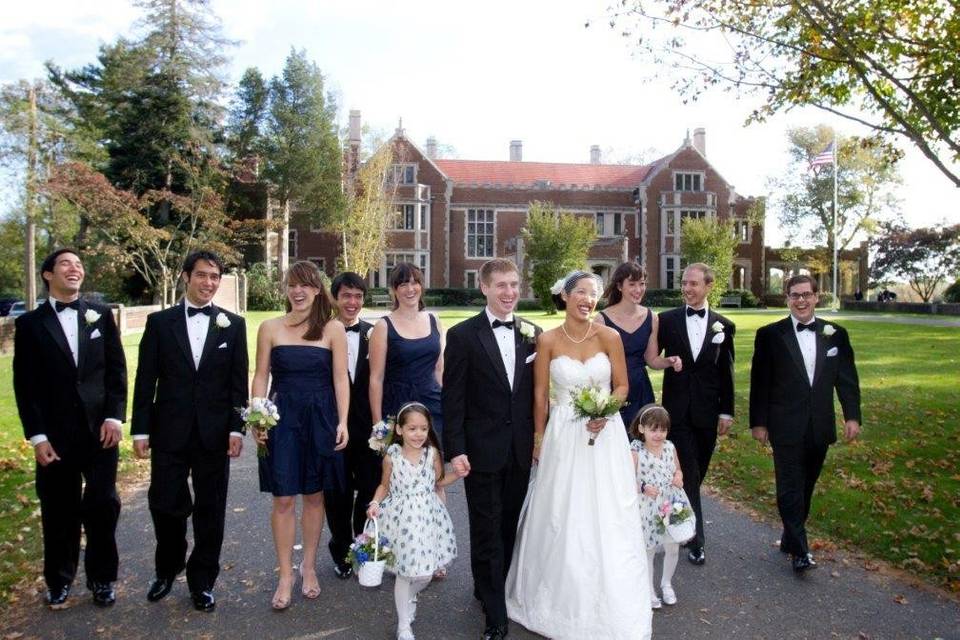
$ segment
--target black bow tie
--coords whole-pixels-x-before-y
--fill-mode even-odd
[[[203,307],[198,308],[194,307],[187,307],[188,317],[192,317],[200,313],[210,316],[212,312],[212,305],[208,305]]]
[[[60,301],[55,301],[55,308],[58,314],[65,309],[70,308],[76,311],[79,311],[80,305],[79,299],[69,302],[65,303]]]
[[[803,324],[798,322],[796,326],[796,331],[801,332],[805,330],[808,330],[814,333],[816,329],[815,325],[815,321],[808,324]]]
[[[704,308],[697,310],[687,306],[686,313],[687,317],[691,316],[696,315],[702,318],[704,318],[706,314],[706,309]]]
[[[360,324],[359,322],[347,327],[346,325],[345,330],[347,332],[355,332],[359,334],[360,332]]]
[[[504,327],[512,330],[515,324],[513,320],[507,321],[502,321],[498,319],[494,319],[492,323],[492,328]]]

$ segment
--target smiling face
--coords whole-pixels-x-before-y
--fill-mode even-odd
[[[341,286],[337,293],[336,303],[338,316],[345,326],[351,326],[356,322],[359,314],[361,312],[364,300],[364,293],[361,289],[345,286]]]
[[[713,287],[713,282],[707,283],[705,277],[705,273],[699,268],[688,267],[683,272],[681,284],[681,290],[683,298],[686,304],[695,309],[703,308],[706,299]]]
[[[85,276],[85,272],[80,257],[71,252],[65,252],[57,256],[52,271],[43,271],[42,276],[46,282],[50,293],[54,298],[67,302],[71,301],[77,297]]]
[[[396,431],[403,439],[403,443],[418,449],[422,448],[429,438],[429,433],[430,427],[426,416],[418,411],[412,410],[403,411],[403,424],[396,427]]]
[[[583,277],[574,282],[571,292],[561,292],[561,298],[566,302],[566,316],[584,320],[588,320],[593,312],[599,299],[599,291],[597,279],[592,277]]]
[[[299,282],[290,280],[287,285],[287,289],[286,293],[292,312],[306,312],[310,310],[316,297],[320,294],[320,290],[316,287]]]
[[[818,294],[813,289],[809,282],[800,282],[790,287],[787,296],[787,303],[791,313],[798,321],[807,324],[813,319],[816,306],[818,302]]]
[[[422,293],[422,285],[412,278],[404,282],[399,283],[394,290],[397,302],[399,308],[418,309]]]
[[[494,316],[503,319],[514,311],[519,297],[519,288],[520,284],[519,275],[514,269],[509,271],[495,271],[491,274],[487,283],[481,281],[480,285],[481,291],[486,299],[488,307]]]
[[[618,287],[620,290],[623,298],[637,305],[641,304],[644,295],[646,290],[646,279],[637,279],[627,278]]]
[[[195,306],[204,306],[210,303],[218,290],[221,279],[221,273],[218,264],[200,258],[195,264],[192,271],[182,273],[186,289],[185,294],[187,299]]]

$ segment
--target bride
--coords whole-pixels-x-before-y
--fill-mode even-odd
[[[651,637],[651,615],[646,556],[633,462],[620,415],[589,421],[575,418],[570,398],[573,388],[595,384],[625,399],[628,387],[624,350],[617,331],[590,320],[602,288],[598,276],[575,270],[554,286],[555,302],[566,313],[562,326],[540,334],[534,368],[534,408],[536,479],[531,484],[506,583],[508,616],[530,630],[556,640],[577,639],[641,640]],[[596,438],[593,447],[588,444],[591,434]]]

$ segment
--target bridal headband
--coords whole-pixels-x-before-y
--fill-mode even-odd
[[[561,291],[565,292],[568,294],[572,291],[576,282],[584,278],[593,278],[597,283],[598,287],[602,289],[603,285],[602,279],[596,274],[579,270],[570,271],[566,276],[557,280],[550,289],[551,295],[560,295]]]
[[[646,414],[657,409],[664,410],[662,406],[655,404],[651,404],[653,405],[647,407],[640,412],[638,418],[638,423],[643,424],[643,419]]]
[[[401,406],[397,413],[396,419],[398,424],[400,422],[400,418],[403,413],[407,410],[414,407],[418,407],[422,408],[429,413],[429,411],[426,406],[419,402],[413,401],[408,402]]]

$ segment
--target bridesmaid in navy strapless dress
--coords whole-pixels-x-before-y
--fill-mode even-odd
[[[308,495],[323,491],[342,491],[345,484],[345,469],[342,451],[335,451],[336,442],[337,410],[333,384],[331,351],[326,348],[308,345],[282,345],[271,348],[271,364],[272,386],[269,396],[276,404],[281,417],[279,423],[271,432],[267,444],[269,455],[259,459],[260,490],[277,496]]]
[[[616,324],[604,313],[600,313],[606,325],[616,330],[619,334],[623,343],[626,359],[629,388],[627,399],[628,404],[620,409],[620,413],[625,425],[629,426],[631,420],[643,406],[654,401],[654,395],[645,360],[645,354],[652,332],[653,312],[648,310],[647,316],[639,328],[632,332],[628,332]]]
[[[442,430],[441,387],[436,378],[436,364],[441,352],[441,338],[436,319],[431,313],[430,318],[431,334],[423,338],[411,339],[402,337],[396,330],[389,317],[384,318],[387,324],[388,333],[386,366],[384,371],[382,414],[395,416],[403,404],[413,401],[419,402],[427,407],[431,414],[433,428],[441,438]]]

